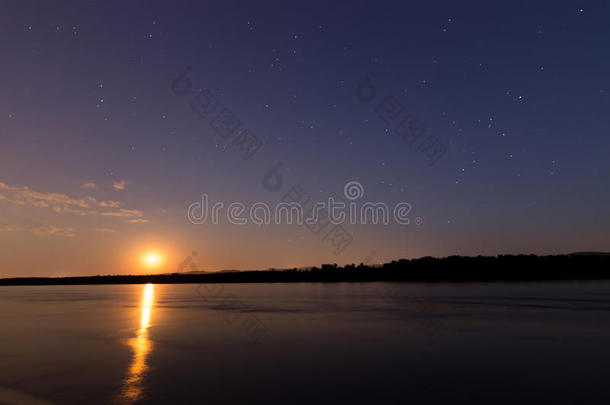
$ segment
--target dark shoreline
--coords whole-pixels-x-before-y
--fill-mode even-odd
[[[425,257],[417,259],[393,261],[380,266],[356,265],[347,265],[342,267],[332,264],[324,264],[320,268],[248,271],[195,274],[182,273],[151,275],[106,275],[51,278],[47,277],[9,278],[0,279],[0,286],[55,285],[140,284],[150,283],[159,284],[249,283],[336,282],[454,282],[533,281],[586,280],[610,280],[610,255],[592,253],[548,256],[522,255],[481,256],[475,257],[452,256],[444,258]]]

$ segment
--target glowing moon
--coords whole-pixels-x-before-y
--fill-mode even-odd
[[[149,252],[144,255],[144,256],[143,260],[146,265],[150,267],[155,267],[160,264],[162,260],[162,256],[159,253],[155,252]]]

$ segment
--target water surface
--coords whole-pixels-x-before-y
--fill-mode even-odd
[[[610,403],[610,282],[548,282],[544,283],[409,284],[375,283],[68,286],[0,287],[0,402],[31,403],[248,403],[370,403],[445,403],[449,402],[494,403],[534,402],[573,403]]]

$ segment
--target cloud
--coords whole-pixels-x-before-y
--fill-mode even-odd
[[[90,182],[83,184],[81,187],[84,189],[96,189],[97,187],[95,183]]]
[[[104,228],[96,228],[97,231],[105,233],[112,233],[116,231],[114,229]]]
[[[117,190],[125,190],[127,185],[126,181],[120,181],[116,182],[117,181],[113,182],[113,187]]]
[[[133,223],[147,223],[148,221],[147,219],[137,218],[129,220],[126,222]]]
[[[56,235],[56,236],[75,237],[76,235],[74,232],[73,228],[66,228],[58,227],[51,225],[42,225],[34,227],[28,227],[13,225],[0,225],[0,232],[9,232],[24,231],[29,232],[36,236],[43,237],[51,236]]]
[[[63,228],[57,227],[50,225],[47,225],[36,228],[30,230],[35,235],[44,237],[53,235],[57,235],[69,237],[75,237],[76,235],[71,228]]]
[[[101,215],[104,216],[127,217],[141,217],[144,215],[141,211],[133,209],[121,209],[118,211],[106,212],[102,212]]]
[[[114,201],[102,201],[99,203],[100,207],[109,207],[116,208],[120,206],[121,204],[120,202]]]
[[[6,232],[23,231],[24,229],[24,228],[20,226],[10,225],[0,225],[0,232]]]
[[[73,199],[65,194],[59,193],[43,193],[32,190],[26,186],[22,187],[10,186],[0,181],[0,188],[11,194],[13,199],[15,199],[10,201],[17,203],[21,202],[25,204],[29,204],[35,206],[41,206],[43,207],[54,206],[88,208],[89,206],[86,200],[80,199]],[[95,199],[90,198],[91,200],[95,201]]]
[[[0,181],[0,188],[3,192],[0,196],[0,201],[10,203],[21,206],[29,206],[39,208],[47,208],[58,214],[67,213],[82,216],[99,216],[123,218],[128,218],[132,219],[137,218],[143,220],[143,214],[141,210],[123,208],[121,202],[109,200],[105,201],[98,201],[96,198],[89,196],[82,198],[74,198],[62,193],[46,193],[33,190],[26,186],[22,187],[8,185]],[[119,182],[121,187],[125,187],[125,182]]]

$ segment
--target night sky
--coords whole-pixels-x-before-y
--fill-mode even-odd
[[[405,257],[518,253],[548,254],[610,249],[609,179],[610,123],[610,3],[602,1],[480,2],[431,1],[183,2],[67,1],[58,2],[2,1],[0,21],[0,276],[75,275],[146,272],[138,258],[150,249],[162,253],[163,264],[154,271],[174,271],[195,250],[197,267],[208,270],[311,266],[326,263],[377,263]],[[403,201],[412,205],[410,225],[344,225],[352,241],[339,252],[326,235],[297,225],[190,224],[186,208],[207,192],[211,202],[277,203],[294,185],[305,191],[312,201],[343,197],[344,185],[352,180],[363,184],[364,200],[394,204]],[[190,103],[203,90],[217,101],[216,109],[203,118]],[[224,110],[239,126],[233,134],[220,134],[212,122]],[[253,154],[245,153],[236,140],[245,130],[262,144]],[[276,165],[283,181],[278,191],[265,186],[264,177]],[[186,96],[176,90],[175,79],[187,70],[192,89]],[[417,128],[406,135],[399,125],[406,119]]]

